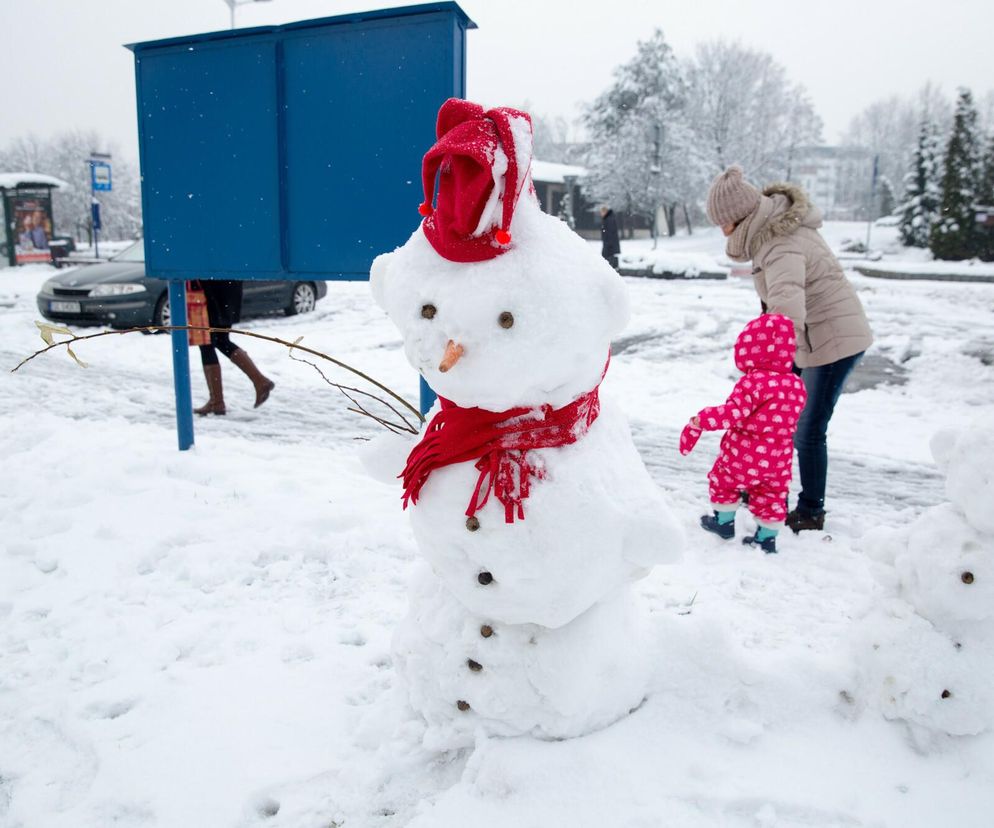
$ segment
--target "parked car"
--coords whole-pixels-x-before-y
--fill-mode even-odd
[[[106,262],[75,269],[68,273],[56,275],[45,282],[37,296],[38,308],[43,317],[51,321],[84,325],[108,325],[115,328],[168,325],[170,320],[167,282],[145,275],[144,246],[142,241],[138,241]],[[242,310],[242,318],[280,312],[290,315],[312,311],[318,300],[327,294],[325,281],[274,281],[246,280],[244,284]]]

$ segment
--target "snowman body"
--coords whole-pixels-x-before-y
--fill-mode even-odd
[[[880,532],[869,544],[880,548],[882,559],[893,563],[900,594],[908,609],[881,625],[881,634],[863,643],[870,690],[878,696],[885,717],[906,721],[917,744],[925,750],[937,737],[977,735],[994,728],[994,688],[990,679],[994,672],[994,545],[989,534],[994,527],[989,505],[994,497],[994,428],[980,420],[967,430],[940,432],[931,443],[937,465],[946,475],[946,493],[950,501],[929,508],[911,525],[895,532]]]

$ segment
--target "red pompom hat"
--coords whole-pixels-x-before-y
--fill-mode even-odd
[[[440,109],[437,121],[437,143],[424,155],[422,172],[425,200],[418,210],[425,217],[421,229],[438,254],[454,262],[476,262],[491,259],[508,250],[511,243],[510,226],[514,210],[523,191],[529,187],[532,152],[532,126],[528,113],[505,107],[484,110],[480,105],[459,99],[448,99]],[[436,175],[439,179],[436,203],[432,206]]]

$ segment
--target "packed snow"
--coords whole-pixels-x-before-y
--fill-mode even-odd
[[[196,448],[176,451],[169,341],[163,336],[108,337],[76,346],[86,370],[57,350],[1,376],[0,614],[0,826],[65,826],[479,826],[987,826],[994,803],[994,758],[990,694],[990,433],[983,428],[994,402],[994,285],[888,281],[852,275],[877,337],[831,422],[827,532],[780,536],[775,557],[706,535],[695,524],[707,507],[706,471],[714,457],[705,439],[687,459],[677,453],[678,434],[690,415],[724,394],[736,377],[731,348],[735,335],[759,307],[749,280],[699,281],[626,280],[633,318],[615,340],[603,391],[626,412],[637,448],[688,537],[683,562],[658,567],[634,588],[650,612],[642,636],[616,641],[618,670],[647,666],[647,698],[633,713],[586,736],[561,740],[479,735],[472,747],[442,752],[423,742],[429,725],[411,710],[392,652],[392,636],[411,622],[452,629],[459,619],[409,618],[409,594],[425,588],[423,561],[400,500],[400,484],[374,481],[357,457],[357,447],[383,431],[284,349],[249,340],[242,344],[278,385],[268,404],[255,411],[250,383],[224,362],[229,416],[198,420]],[[325,350],[416,400],[417,380],[395,327],[370,299],[368,284],[340,283],[308,316],[248,321],[244,327]],[[8,369],[39,347],[34,296],[53,269],[38,264],[0,274],[0,359]],[[721,236],[709,231],[660,242],[672,251],[721,256]],[[574,687],[550,686],[564,708],[579,703],[598,666]],[[828,224],[829,241],[860,235],[859,225]],[[753,528],[749,515],[739,512],[739,538]],[[353,383],[351,374],[325,370],[331,380]],[[627,253],[650,243],[623,241]],[[195,400],[207,393],[196,376]]]
[[[898,269],[895,263],[889,261],[876,263],[864,262],[860,264],[860,269],[869,275],[876,273],[886,274],[895,272],[912,276],[927,277],[931,276],[944,277],[982,277],[987,280],[994,281],[994,263],[986,263],[978,260],[960,261],[906,261],[902,260]]]
[[[727,276],[730,268],[728,264],[719,264],[711,255],[700,253],[674,252],[664,247],[656,250],[639,250],[628,253],[624,252],[619,256],[619,266],[622,270],[642,271],[659,276],[665,275],[695,278],[702,275],[719,276]]]

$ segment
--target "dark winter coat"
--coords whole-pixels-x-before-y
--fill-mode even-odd
[[[609,261],[612,261],[612,257],[619,255],[621,251],[620,246],[619,234],[617,220],[613,210],[609,210],[602,218],[601,232],[602,242],[602,256]]]

